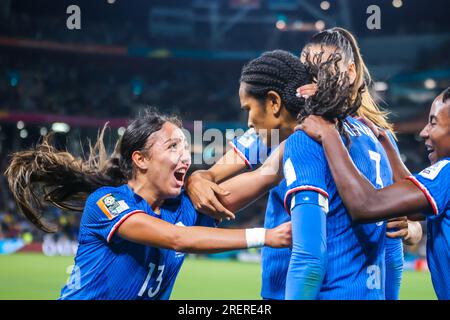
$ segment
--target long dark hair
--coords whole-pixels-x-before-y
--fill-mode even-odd
[[[298,119],[300,123],[309,115],[319,115],[328,120],[336,123],[338,131],[348,140],[348,135],[344,128],[344,122],[346,117],[355,115],[361,105],[361,93],[365,90],[365,86],[361,86],[358,91],[356,97],[353,97],[353,87],[348,76],[347,72],[341,72],[339,66],[339,62],[344,58],[340,52],[333,52],[324,62],[323,57],[324,52],[318,53],[308,53],[305,62],[308,69],[315,79],[318,87],[317,93],[308,99],[305,105],[299,112]]]
[[[331,121],[338,120],[338,128],[341,134],[346,135],[342,122],[345,117],[355,113],[361,100],[352,100],[352,87],[347,75],[339,71],[338,64],[343,55],[337,52],[331,55],[326,61],[322,61],[322,55],[316,55],[302,63],[299,58],[288,52],[281,50],[275,50],[264,54],[245,65],[242,70],[240,81],[246,83],[246,93],[258,99],[263,102],[270,90],[277,92],[281,96],[282,105],[290,112],[293,117],[298,118],[300,122],[307,116],[313,114],[320,115]],[[313,77],[317,79],[318,91],[316,95],[306,100],[296,95],[296,88],[312,82]]]
[[[118,186],[125,183],[134,177],[135,172],[131,155],[136,151],[141,151],[152,146],[147,145],[148,139],[152,133],[159,131],[167,121],[181,127],[181,121],[173,116],[162,115],[153,109],[145,109],[135,120],[131,121],[124,133],[117,143],[112,154],[108,155],[103,141],[106,125],[101,131],[94,146],[90,145],[88,159],[77,157],[66,151],[59,151],[51,144],[52,136],[47,135],[40,144],[29,150],[21,151],[12,154],[10,162],[5,172],[8,181],[9,187],[18,206],[28,220],[40,229],[46,232],[56,232],[56,227],[42,220],[40,212],[45,204],[50,204],[66,210],[82,211],[87,197],[90,193],[103,186]]]
[[[352,89],[352,99],[360,101],[360,107],[356,112],[358,116],[367,118],[380,127],[389,130],[395,136],[393,126],[388,120],[389,112],[381,109],[374,99],[370,91],[373,82],[368,69],[365,64],[357,41],[350,31],[336,26],[335,28],[325,30],[314,35],[306,44],[302,53],[307,54],[310,46],[313,45],[328,46],[336,48],[341,55],[345,62],[354,62],[356,71],[356,77]]]

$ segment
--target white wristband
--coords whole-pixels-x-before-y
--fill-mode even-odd
[[[245,229],[246,235],[247,248],[251,248],[260,247],[264,246],[265,242],[265,237],[266,229],[264,228],[253,228],[251,229]]]

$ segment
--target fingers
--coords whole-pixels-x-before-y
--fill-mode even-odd
[[[357,117],[357,120],[361,122],[371,129],[371,130],[377,138],[378,137],[380,133],[379,131],[380,129],[371,121],[366,118],[362,117]]]
[[[393,221],[408,221],[408,219],[405,215],[404,217],[400,217],[394,218],[389,219],[388,222]]]
[[[408,234],[408,230],[403,229],[395,232],[386,232],[386,236],[389,238],[403,238],[407,236]]]
[[[401,221],[388,221],[387,225],[387,229],[391,229],[395,228],[402,229],[406,229],[408,228],[408,224],[407,220],[403,220]]]
[[[390,238],[403,238],[408,236],[409,229],[408,228],[408,221],[406,217],[401,217],[397,218],[391,219],[387,222],[387,226],[386,226],[388,230],[393,229],[395,229],[395,231],[386,232],[387,237]]]
[[[233,219],[235,219],[235,217],[234,213],[229,210],[222,205],[220,201],[216,198],[212,198],[214,199],[210,199],[210,205],[212,205],[213,206],[215,211],[221,215],[221,218],[224,218],[228,220]]]
[[[316,84],[312,83],[299,87],[297,90],[297,96],[300,97],[307,98],[312,96],[315,95],[318,89]]]
[[[230,195],[230,192],[226,190],[225,190],[218,185],[216,184],[211,184],[211,189],[213,189],[213,191],[217,194],[221,196],[226,196]]]

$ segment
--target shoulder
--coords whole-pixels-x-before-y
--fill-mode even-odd
[[[303,145],[307,146],[312,145],[317,147],[321,147],[322,146],[310,137],[303,131],[299,130],[297,130],[287,138],[285,148],[294,146]]]
[[[446,159],[441,160],[429,167],[421,171],[418,175],[419,176],[428,180],[434,180],[438,178],[439,177],[444,177],[448,178],[450,175],[450,158],[446,158]]]
[[[285,160],[289,157],[293,156],[296,158],[301,158],[313,156],[313,157],[317,157],[317,156],[321,157],[324,155],[322,145],[311,138],[303,131],[300,130],[293,133],[286,141],[284,148],[284,156]]]
[[[257,134],[254,129],[250,128],[244,134],[239,137],[235,138],[234,141],[238,143],[243,146],[243,147],[248,148],[256,143],[256,144],[260,142],[259,136]]]
[[[86,201],[86,207],[96,205],[100,202],[104,202],[106,206],[110,202],[122,200],[126,200],[125,201],[129,200],[130,196],[125,189],[125,185],[117,187],[106,186],[99,188],[89,195]]]

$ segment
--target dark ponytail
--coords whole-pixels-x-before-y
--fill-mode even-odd
[[[145,110],[138,118],[132,121],[117,144],[111,156],[107,154],[103,141],[106,125],[101,131],[94,146],[90,146],[90,153],[87,160],[77,157],[66,151],[59,151],[51,144],[51,135],[46,136],[41,143],[32,149],[14,153],[5,172],[10,189],[18,206],[28,220],[45,232],[56,232],[56,227],[42,220],[40,212],[46,203],[50,204],[65,210],[82,211],[87,197],[90,193],[103,186],[118,186],[133,178],[135,172],[131,156],[134,151],[141,151],[152,146],[147,146],[147,141],[151,134],[160,130],[165,122],[171,122],[181,127],[181,122],[176,118],[162,115],[152,110]]]
[[[323,52],[320,53],[311,54],[311,57],[307,54],[305,62],[309,71],[315,78],[318,89],[316,94],[307,99],[305,106],[300,110],[298,118],[300,124],[308,115],[319,115],[332,122],[336,122],[338,131],[346,138],[349,143],[348,135],[344,127],[344,122],[346,117],[355,115],[359,107],[361,94],[359,93],[355,101],[352,97],[352,87],[347,72],[340,72],[339,63],[343,58],[340,52],[333,53],[323,62]]]
[[[337,49],[343,56],[345,62],[354,62],[355,66],[356,76],[352,89],[352,98],[361,105],[357,111],[357,115],[363,117],[367,118],[380,127],[388,130],[395,136],[393,126],[388,120],[389,112],[382,110],[376,103],[369,90],[372,86],[372,79],[368,69],[363,59],[357,40],[348,30],[338,27],[325,30],[314,35],[305,46],[304,53],[306,53],[311,45],[317,45],[333,47]]]

